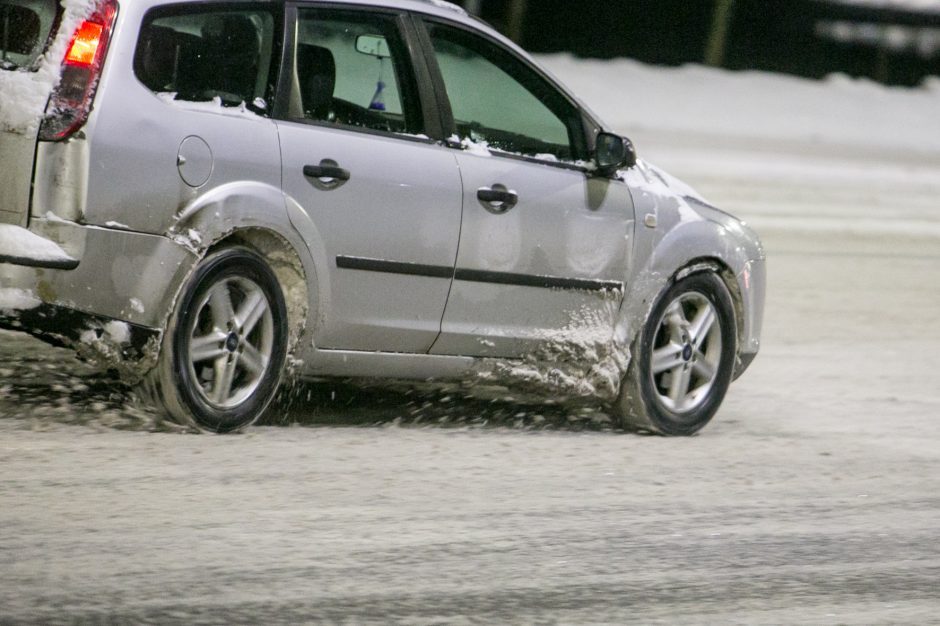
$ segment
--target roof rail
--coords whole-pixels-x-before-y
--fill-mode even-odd
[[[447,10],[466,16],[468,16],[467,11],[459,5],[445,0],[415,0],[418,2],[433,5],[439,8]]]

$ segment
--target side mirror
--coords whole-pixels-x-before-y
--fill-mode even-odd
[[[637,157],[635,148],[630,140],[615,134],[606,132],[602,132],[597,135],[596,146],[596,160],[597,170],[601,175],[609,176],[618,170],[624,168],[630,168],[636,165]]]

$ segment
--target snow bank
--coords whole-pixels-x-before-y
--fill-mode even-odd
[[[829,0],[827,1],[839,4],[862,6],[867,8],[888,9],[934,13],[940,13],[940,4],[935,0]]]
[[[637,131],[650,130],[706,134],[737,139],[762,139],[913,150],[920,152],[940,152],[940,86],[937,79],[929,79],[918,89],[887,87],[870,81],[834,75],[822,81],[762,72],[734,72],[694,65],[673,68],[650,66],[625,58],[606,61],[578,59],[568,55],[544,55],[538,60],[564,82],[613,129],[628,135]]]
[[[64,11],[59,29],[51,46],[40,58],[39,66],[36,71],[21,70],[13,71],[0,71],[0,129],[25,134],[35,133],[43,116],[49,95],[59,82],[61,65],[72,34],[80,22],[92,12],[95,6],[94,0],[61,0]]]

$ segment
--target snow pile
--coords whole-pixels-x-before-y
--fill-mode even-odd
[[[0,312],[5,313],[21,310],[27,310],[35,308],[41,305],[41,301],[30,292],[25,290],[12,288],[0,288]]]
[[[52,261],[67,262],[73,260],[63,249],[53,242],[37,235],[26,229],[18,226],[7,224],[0,224],[0,256],[41,261]]]
[[[454,3],[444,0],[430,0],[430,3],[439,8],[463,15],[467,15],[466,10],[460,6]]]
[[[0,129],[25,134],[35,133],[43,116],[48,98],[54,88],[59,84],[61,66],[72,34],[82,20],[89,16],[96,6],[94,0],[62,0],[62,5],[64,10],[58,32],[50,47],[40,58],[38,69],[34,71],[23,69],[15,71],[0,71]]]
[[[762,72],[735,72],[694,65],[672,68],[651,66],[627,59],[605,61],[578,59],[569,55],[540,56],[539,61],[566,84],[613,129],[629,136],[638,131],[650,130],[711,135],[724,139],[751,140],[774,140],[940,153],[940,90],[936,79],[928,79],[920,89],[888,87],[866,80],[834,75],[822,81]]]
[[[209,112],[234,117],[247,117],[261,119],[261,115],[250,109],[246,102],[242,101],[239,105],[232,106],[226,105],[220,96],[216,96],[207,101],[196,101],[177,99],[177,92],[161,92],[156,94],[160,100],[168,104],[190,111]],[[266,110],[266,104],[263,99],[257,98],[253,105],[260,110]]]

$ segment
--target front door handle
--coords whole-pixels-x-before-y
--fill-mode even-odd
[[[305,165],[303,168],[303,173],[305,177],[315,179],[325,188],[331,188],[336,187],[349,180],[351,176],[349,170],[342,168],[334,161],[330,159],[324,159],[317,165]]]
[[[519,196],[515,191],[507,189],[504,185],[496,184],[489,188],[485,187],[478,189],[477,194],[478,199],[484,208],[494,214],[501,214],[510,210],[516,206],[519,200]]]

